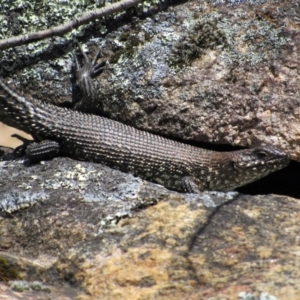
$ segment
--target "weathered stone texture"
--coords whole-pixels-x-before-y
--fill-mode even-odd
[[[92,56],[100,45],[103,50],[103,58],[108,60],[110,64],[99,78],[99,103],[98,112],[142,129],[187,140],[202,141],[211,143],[250,146],[267,143],[279,146],[291,153],[293,158],[299,161],[300,154],[299,145],[299,118],[300,114],[299,67],[300,40],[299,21],[300,9],[296,1],[266,1],[260,5],[258,1],[245,1],[231,5],[223,5],[215,1],[190,1],[142,20],[136,18],[130,22],[122,22],[118,28],[113,30],[107,25],[107,33],[104,37],[99,31],[99,23],[93,27],[87,27],[80,43],[86,42]],[[72,59],[68,54],[76,46],[68,36],[66,39],[56,39],[57,48],[53,47],[52,54],[42,56],[39,60],[27,54],[28,63],[34,59],[36,63],[25,64],[19,49],[5,52],[3,68],[8,69],[16,65],[16,55],[20,55],[21,64],[14,74],[9,72],[16,82],[29,82],[28,86],[24,84],[18,87],[36,97],[56,103],[70,101],[71,87],[69,76]],[[73,93],[74,98],[78,97],[74,88]],[[61,49],[65,49],[66,53],[62,54]],[[58,65],[61,69],[58,77]]]
[[[26,168],[21,161],[2,161],[0,171],[1,184],[0,189],[1,208],[0,219],[0,279],[24,279],[26,286],[37,280],[45,286],[45,291],[26,290],[21,294],[4,285],[0,285],[0,290],[7,299],[13,294],[15,298],[21,297],[47,299],[47,291],[51,290],[49,296],[61,295],[57,299],[84,299],[204,299],[237,298],[240,292],[250,292],[257,296],[263,291],[284,300],[299,298],[299,233],[299,201],[289,197],[273,195],[249,196],[234,192],[226,193],[207,192],[197,195],[176,193],[98,164],[79,162],[63,158],[56,159]],[[13,281],[12,286],[21,286]]]
[[[263,291],[283,300],[300,299],[299,275],[299,201],[288,197],[272,195],[248,196],[235,193],[205,193],[198,195],[182,195],[168,191],[161,187],[99,165],[59,158],[27,168],[19,161],[0,162],[0,198],[1,202],[0,229],[0,280],[23,278],[29,281],[38,280],[50,288],[52,297],[58,299],[111,299],[237,299],[239,293],[251,292],[256,300]],[[264,143],[280,146],[291,153],[294,159],[300,161],[299,54],[300,42],[299,22],[300,8],[297,1],[237,1],[233,6],[224,1],[189,1],[143,19],[113,19],[87,26],[76,36],[81,44],[87,43],[91,57],[100,44],[103,48],[103,56],[111,62],[99,79],[100,113],[143,129],[183,139],[248,146]],[[50,50],[48,41],[1,52],[1,72],[12,77],[18,88],[29,95],[58,104],[71,102],[72,87],[69,77],[72,59],[69,55],[77,46],[71,37],[55,38]],[[48,294],[35,291],[15,292],[5,284],[0,284],[1,298],[13,299],[32,298],[49,299]],[[1,15],[2,19],[10,18],[11,26],[6,26],[7,36],[21,32],[16,28],[32,18],[17,19],[21,11],[12,7]],[[29,13],[29,6],[22,13]],[[3,26],[0,33],[3,38]]]

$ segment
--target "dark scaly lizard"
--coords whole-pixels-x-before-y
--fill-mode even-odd
[[[270,146],[265,146],[230,152],[220,152],[212,151],[167,139],[100,116],[93,115],[55,106],[36,99],[26,99],[13,91],[0,78],[0,120],[6,124],[22,130],[34,136],[36,142],[41,142],[38,146],[34,144],[27,147],[27,158],[32,159],[42,159],[48,156],[63,155],[80,160],[102,163],[116,169],[133,174],[147,180],[161,184],[169,189],[194,193],[205,190],[229,191],[259,179],[286,166],[290,160],[289,154],[277,148]],[[95,58],[91,64],[85,55],[86,64],[80,69],[77,62],[77,77],[83,95],[87,95],[78,107],[82,106],[85,111],[89,110],[89,98],[96,94],[92,79],[101,70],[101,64],[97,64]]]

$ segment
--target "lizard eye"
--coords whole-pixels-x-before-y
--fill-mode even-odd
[[[256,155],[258,159],[264,159],[268,157],[268,153],[262,150],[261,150],[257,152]]]

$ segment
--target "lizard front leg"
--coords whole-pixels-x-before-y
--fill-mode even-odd
[[[200,180],[191,176],[186,176],[180,179],[180,186],[183,191],[187,193],[198,193],[207,189],[207,188],[204,183]]]

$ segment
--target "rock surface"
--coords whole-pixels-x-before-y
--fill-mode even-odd
[[[300,299],[299,200],[274,194],[252,196],[235,193],[202,193],[198,195],[184,195],[169,191],[159,186],[99,165],[60,158],[31,166],[24,166],[21,160],[0,161],[0,277],[0,294],[3,299],[177,299],[276,299]],[[299,127],[299,22],[300,8],[295,1],[211,1],[193,1],[170,7],[165,11],[151,14],[151,8],[147,18],[131,18],[129,12],[87,25],[65,37],[54,38],[51,43],[44,41],[1,52],[1,76],[11,76],[18,89],[29,95],[57,104],[69,105],[78,97],[69,77],[72,59],[69,55],[77,46],[77,41],[86,45],[91,58],[99,46],[103,47],[103,57],[111,62],[98,80],[100,99],[98,112],[143,129],[182,139],[243,146],[270,143],[290,151],[295,160],[300,160]],[[0,28],[0,38],[61,23],[81,13],[82,7],[71,4],[51,6],[51,1],[43,3],[50,9],[24,1],[22,9],[16,6],[20,1],[2,0],[0,22],[8,25]]]
[[[94,164],[63,158],[58,158],[37,165],[25,166],[21,160],[0,162],[0,208],[0,278],[10,282],[10,287],[0,284],[0,294],[9,299],[47,299],[51,298],[59,299],[91,299],[237,299],[239,295],[258,297],[263,291],[280,299],[298,299],[300,295],[299,278],[300,251],[299,242],[300,229],[298,225],[300,214],[300,204],[296,199],[275,195],[246,196],[236,192],[224,193],[207,192],[196,195],[175,193],[156,185],[98,164]],[[41,290],[26,289],[23,293],[19,292],[25,286],[42,286]]]
[[[281,147],[291,153],[293,159],[300,161],[299,136],[300,101],[299,74],[300,33],[299,22],[300,8],[296,1],[212,1],[190,1],[177,6],[170,6],[167,10],[143,19],[116,16],[110,19],[100,21],[93,25],[88,25],[63,38],[54,38],[50,51],[47,41],[6,51],[3,55],[2,71],[11,75],[16,83],[23,82],[17,87],[26,93],[53,103],[70,102],[72,86],[69,77],[72,60],[69,54],[76,46],[74,42],[86,43],[92,57],[100,46],[103,50],[103,58],[111,62],[99,79],[99,105],[98,112],[142,129],[182,139],[220,144],[227,144],[247,147],[267,143]],[[14,26],[2,30],[2,37],[11,35],[20,26],[12,16],[12,9],[8,4],[7,15],[1,17],[8,22],[12,22]],[[68,6],[57,6],[55,13],[65,21],[76,14],[67,12]],[[49,16],[43,16],[49,19],[49,24],[57,24],[58,20]],[[73,93],[73,100],[77,99],[75,87]],[[38,10],[40,6],[31,6]]]

